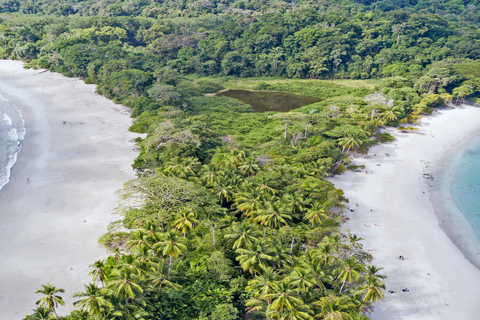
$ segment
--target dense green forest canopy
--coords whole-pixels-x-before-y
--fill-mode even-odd
[[[480,34],[477,25],[480,16],[478,1],[348,1],[220,1],[210,0],[138,1],[64,1],[0,0],[0,57],[23,60],[30,68],[45,68],[97,84],[97,92],[131,108],[135,122],[129,130],[149,134],[137,142],[141,152],[133,165],[139,178],[128,183],[122,191],[124,202],[117,208],[121,217],[99,241],[112,251],[110,258],[92,263],[92,282],[77,294],[76,310],[64,319],[286,319],[365,319],[376,301],[383,299],[384,279],[357,237],[340,228],[348,200],[325,179],[348,169],[364,170],[349,163],[349,153],[362,153],[375,144],[393,139],[377,129],[386,125],[400,126],[401,130],[414,130],[409,125],[435,108],[458,102],[477,102],[480,86],[479,78]],[[321,101],[286,113],[276,112],[257,113],[239,100],[211,95],[225,88],[288,92],[317,98]],[[28,319],[55,318],[62,291],[51,284],[39,290],[44,296]]]

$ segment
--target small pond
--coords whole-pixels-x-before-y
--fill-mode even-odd
[[[217,96],[225,96],[237,99],[247,104],[251,105],[255,112],[263,112],[272,111],[285,112],[305,106],[317,102],[322,101],[323,99],[280,92],[253,91],[243,90],[227,90],[216,94]]]

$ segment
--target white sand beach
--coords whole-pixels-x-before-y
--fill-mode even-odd
[[[95,85],[86,85],[83,81],[40,70],[25,70],[19,61],[0,61],[0,94],[15,104],[23,113],[27,131],[23,145],[9,182],[0,192],[0,319],[11,320],[22,319],[35,308],[35,301],[42,297],[34,292],[47,282],[64,289],[65,307],[59,307],[59,314],[63,315],[73,308],[73,294],[84,289],[83,284],[91,282],[88,265],[107,255],[97,242],[99,237],[106,232],[108,223],[117,218],[111,214],[117,203],[116,191],[127,181],[135,178],[131,165],[137,154],[130,139],[139,136],[127,131],[131,123],[127,108],[116,104],[94,93]],[[27,185],[27,177],[32,182]]]
[[[418,133],[401,133],[392,128],[386,130],[397,138],[392,142],[372,147],[367,156],[354,159],[353,163],[366,165],[369,174],[349,171],[343,175],[331,179],[335,186],[344,190],[349,202],[348,220],[344,227],[364,238],[364,248],[374,256],[374,265],[385,268],[381,272],[388,276],[384,301],[377,303],[371,317],[377,320],[392,319],[425,320],[478,319],[480,312],[480,272],[467,258],[476,263],[480,262],[480,255],[475,255],[475,244],[464,243],[463,235],[469,232],[467,227],[464,232],[462,218],[443,207],[450,199],[439,199],[437,182],[428,178],[428,174],[436,175],[444,166],[453,151],[461,149],[472,139],[480,139],[480,108],[466,106],[437,112],[420,120]],[[462,252],[454,243],[462,244]],[[406,287],[410,292],[402,292]],[[404,256],[404,261],[398,258]]]

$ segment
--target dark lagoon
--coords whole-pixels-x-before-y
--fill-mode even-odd
[[[243,90],[227,90],[216,94],[218,96],[225,96],[237,99],[247,104],[251,105],[255,112],[266,112],[270,111],[285,112],[295,109],[317,102],[322,101],[323,99],[280,92],[255,91]]]

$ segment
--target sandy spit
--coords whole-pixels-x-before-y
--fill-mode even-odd
[[[364,248],[374,255],[374,265],[384,268],[383,273],[388,276],[386,283],[385,300],[377,303],[371,317],[375,320],[393,319],[424,320],[478,319],[480,312],[480,271],[474,265],[480,263],[480,256],[475,254],[475,244],[463,241],[462,237],[469,229],[459,229],[462,225],[462,217],[441,207],[451,199],[440,199],[436,177],[454,152],[458,152],[472,140],[480,138],[480,108],[464,106],[453,109],[440,110],[420,121],[418,133],[401,133],[392,128],[385,130],[397,138],[392,142],[372,147],[367,156],[353,159],[353,163],[367,166],[362,172],[348,172],[330,180],[335,186],[344,190],[346,197],[350,200],[345,229],[364,238]],[[402,292],[406,287],[410,292]]]
[[[131,141],[136,135],[126,131],[131,124],[128,109],[94,93],[95,86],[86,84],[82,81],[42,70],[24,70],[20,61],[0,61],[0,94],[15,104],[23,113],[27,131],[23,145],[9,182],[0,192],[0,319],[11,320],[21,319],[35,308],[35,303],[41,296],[34,293],[42,284],[51,283],[65,290],[64,299],[67,306],[59,308],[59,314],[63,315],[73,308],[73,293],[85,290],[83,284],[91,282],[88,265],[98,259],[106,257],[106,251],[98,245],[97,240],[106,230],[108,223],[116,219],[111,214],[117,203],[116,191],[127,181],[135,178],[131,165],[137,154]],[[32,182],[27,185],[27,177]]]

